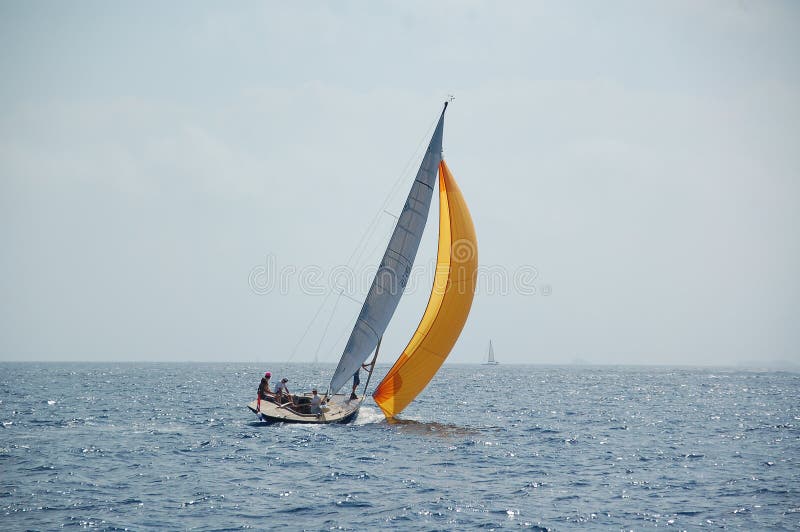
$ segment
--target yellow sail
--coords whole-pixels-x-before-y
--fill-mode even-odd
[[[373,398],[387,417],[392,417],[402,411],[428,384],[440,367],[456,342],[466,321],[474,297],[477,265],[477,242],[473,223],[468,208],[458,187],[444,160],[439,164],[440,208],[440,219],[437,264],[432,291],[425,311],[418,327],[406,348],[374,392]]]

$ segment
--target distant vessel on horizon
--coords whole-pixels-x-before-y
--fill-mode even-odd
[[[497,365],[500,363],[495,360],[493,347],[492,340],[490,339],[488,348],[488,352],[487,361],[482,365]]]

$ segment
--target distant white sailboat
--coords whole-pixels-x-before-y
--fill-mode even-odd
[[[487,362],[484,363],[484,365],[496,365],[500,364],[495,359],[492,341],[490,340],[488,348],[488,355]]]

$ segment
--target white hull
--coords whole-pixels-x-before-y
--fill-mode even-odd
[[[328,403],[328,409],[319,415],[311,413],[309,401],[312,394],[308,393],[301,396],[295,396],[295,401],[303,404],[295,405],[288,403],[279,405],[270,400],[261,400],[259,411],[256,399],[246,406],[263,421],[268,422],[303,423],[310,424],[345,423],[354,420],[365,397],[352,400],[348,400],[349,395],[338,394],[332,397]]]

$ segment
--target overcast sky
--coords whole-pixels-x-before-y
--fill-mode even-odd
[[[0,17],[0,360],[54,360],[337,361],[369,282],[356,283],[346,296],[325,296],[328,279],[347,271],[363,277],[381,254],[443,100],[454,93],[445,124],[444,154],[470,206],[477,231],[483,277],[466,327],[449,360],[480,363],[491,337],[501,363],[574,363],[738,364],[743,362],[800,361],[800,8],[797,2],[365,2],[317,2],[1,2]],[[385,363],[393,360],[410,338],[425,306],[436,250],[434,209],[418,256],[419,278],[402,302],[384,340]],[[376,228],[359,254],[357,246],[374,218]]]

